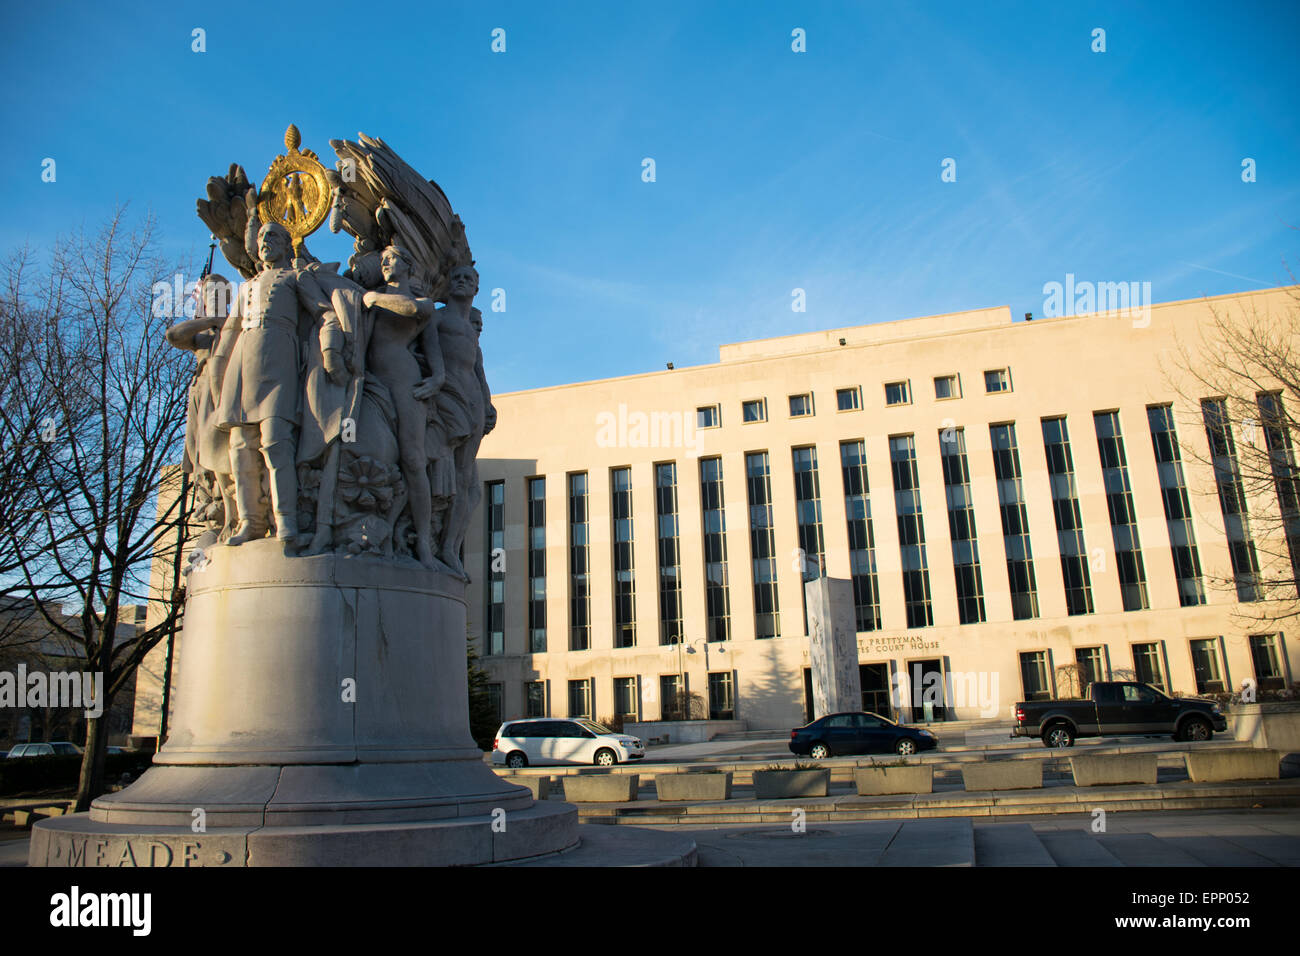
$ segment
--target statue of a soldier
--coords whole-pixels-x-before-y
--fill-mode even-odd
[[[214,374],[221,376],[222,385],[216,423],[230,432],[230,454],[239,525],[227,543],[237,545],[266,535],[273,517],[277,539],[292,543],[298,536],[297,512],[296,435],[300,411],[303,340],[321,316],[332,312],[330,302],[310,273],[292,268],[293,243],[287,228],[271,221],[256,231],[256,249],[262,270],[245,284],[231,311],[215,360]],[[341,350],[331,349],[324,354],[324,368],[335,381],[345,381],[347,374]],[[261,480],[263,462],[269,475],[271,515],[262,499]],[[249,217],[249,238],[257,223],[255,213]],[[250,189],[248,202],[252,213],[254,199]]]

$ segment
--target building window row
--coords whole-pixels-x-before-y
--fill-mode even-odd
[[[991,437],[1010,592],[1013,618],[1017,620],[1036,618],[1038,614],[1038,603],[1026,505],[1023,492],[1022,475],[1014,424],[990,425]]]
[[[584,472],[568,475],[569,512],[570,636],[569,649],[573,651],[588,650],[591,646],[589,569],[588,506],[587,497],[588,475]]]
[[[660,645],[674,644],[682,639],[682,601],[679,522],[677,496],[677,475],[675,462],[668,462],[655,465],[656,506],[659,581]]]
[[[703,547],[705,571],[706,637],[709,642],[727,641],[730,637],[730,613],[725,509],[721,458],[713,457],[700,460],[701,505],[703,526]]]
[[[1106,495],[1124,611],[1143,610],[1149,607],[1144,565],[1122,433],[1118,412],[1096,412],[1093,416]]]
[[[546,616],[546,582],[545,477],[536,477],[527,480],[528,502],[528,609],[529,653],[544,653],[547,647]]]
[[[1213,468],[1238,600],[1244,602],[1258,601],[1263,599],[1256,549],[1251,532],[1243,481],[1241,477],[1231,425],[1225,401],[1221,399],[1206,399],[1201,402],[1204,424],[1213,464]]]
[[[903,581],[907,627],[924,627],[933,625],[933,618],[924,527],[914,440],[911,434],[889,438]]]
[[[504,654],[505,563],[504,558],[504,481],[496,481],[487,483],[485,498],[486,509],[486,549],[485,588],[486,600],[484,633],[486,638],[484,656]]]
[[[777,572],[769,456],[766,451],[746,454],[747,488],[751,535],[752,574],[756,637],[761,640],[780,636],[779,602],[777,588]]]
[[[949,374],[933,377],[935,400],[947,400],[962,397],[959,374]],[[912,405],[911,381],[884,382],[885,406]],[[836,411],[856,411],[863,409],[862,390],[860,386],[836,388]],[[789,418],[811,417],[816,413],[813,392],[788,395]],[[742,423],[764,422],[768,420],[767,398],[742,400]],[[984,372],[986,393],[1010,392],[1011,388],[1009,369],[1003,368]],[[721,410],[718,404],[697,407],[697,427],[703,429],[721,427]]]
[[[948,511],[950,535],[954,566],[959,619],[962,624],[979,623],[986,619],[977,535],[964,433],[964,429],[954,428],[940,432],[940,446]]]
[[[1127,611],[1149,608],[1145,569],[1119,413],[1107,410],[1093,415],[1123,607]],[[1013,617],[1022,620],[1039,616],[1035,574],[1015,423],[989,425]],[[1041,419],[1068,614],[1093,614],[1092,585],[1066,418]],[[939,433],[959,620],[963,625],[987,620],[964,428],[948,428]],[[914,435],[895,435],[889,441],[907,627],[927,627],[934,622]],[[1171,405],[1158,405],[1147,410],[1181,605],[1195,607],[1206,600]],[[1262,590],[1235,447],[1223,399],[1206,399],[1201,405],[1240,601],[1260,600]],[[863,440],[840,443],[850,571],[858,632],[881,628],[879,583]],[[779,637],[780,623],[770,461],[768,451],[745,454],[756,637]],[[730,640],[730,609],[722,461],[715,457],[700,459],[707,641]],[[676,463],[655,464],[655,494],[660,645],[670,645],[684,639]],[[615,648],[635,647],[636,625],[633,509],[630,466],[611,469]],[[581,472],[568,475],[570,651],[591,648],[588,475]],[[1300,580],[1300,485],[1278,393],[1260,393],[1258,402],[1294,570]],[[824,574],[825,547],[816,446],[791,448],[801,580]],[[547,650],[545,477],[527,478],[528,652]],[[486,482],[485,656],[504,654],[504,481]]]
[[[1090,614],[1094,610],[1092,598],[1087,546],[1085,542],[1066,420],[1062,417],[1041,420],[1065,592],[1068,615]]]

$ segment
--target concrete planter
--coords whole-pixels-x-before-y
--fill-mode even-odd
[[[880,766],[872,768],[858,769],[854,776],[858,794],[863,796],[889,794],[933,793],[933,776],[931,766],[927,764],[904,766]]]
[[[1241,743],[1258,748],[1266,748],[1288,753],[1300,751],[1300,701],[1285,702],[1268,702],[1249,704],[1233,704],[1227,715],[1230,733]]]
[[[639,774],[585,774],[583,775],[567,775],[561,778],[565,801],[577,803],[598,802],[624,802],[636,800],[639,783]]]
[[[1042,787],[1042,761],[1013,759],[973,763],[962,767],[964,785],[965,791],[985,791],[1033,789]]]
[[[1080,787],[1104,785],[1133,784],[1145,784],[1152,785],[1157,782],[1158,754],[1127,754],[1074,756],[1069,759],[1075,785]]]
[[[1186,751],[1185,760],[1189,779],[1193,782],[1213,782],[1261,779],[1278,779],[1281,753],[1276,750],[1243,749]]]
[[[721,773],[689,773],[662,774],[655,776],[655,784],[659,801],[718,801],[730,799],[733,775],[729,772]]]
[[[503,778],[510,783],[528,788],[533,796],[534,800],[545,800],[549,799],[551,788],[551,776],[539,776],[507,775]]]
[[[753,785],[757,799],[784,799],[814,797],[823,797],[827,795],[830,776],[830,770],[755,770],[753,774]]]

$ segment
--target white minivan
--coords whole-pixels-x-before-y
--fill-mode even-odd
[[[613,731],[585,718],[535,718],[508,721],[500,727],[495,738],[492,755],[493,764],[504,764],[512,769],[532,765],[581,764],[608,766],[621,762],[643,758],[646,752],[640,739]]]

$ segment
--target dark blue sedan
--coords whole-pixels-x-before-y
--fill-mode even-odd
[[[894,753],[906,755],[936,748],[939,741],[930,731],[900,725],[874,713],[854,712],[827,715],[801,728],[792,730],[789,748],[793,754],[821,759],[832,756],[872,753]]]

